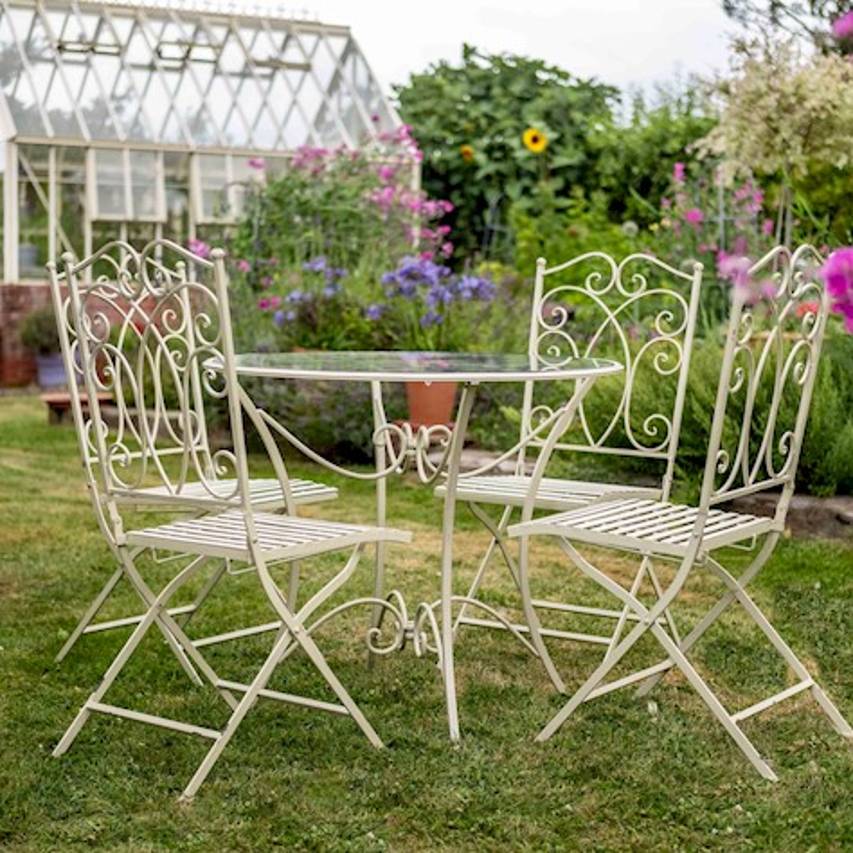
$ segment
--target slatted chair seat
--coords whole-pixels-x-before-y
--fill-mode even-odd
[[[681,557],[685,554],[693,533],[699,509],[692,506],[648,500],[625,499],[599,503],[593,506],[561,513],[510,526],[509,531],[510,537],[532,534],[559,536],[572,541],[605,546],[642,553]],[[712,509],[708,513],[701,545],[701,552],[707,552],[769,532],[774,526],[771,518]]]
[[[309,554],[315,555],[364,543],[381,541],[408,542],[412,538],[408,532],[392,529],[325,521],[260,512],[253,515],[260,547],[266,560],[298,559]],[[177,520],[161,525],[129,532],[127,536],[128,544],[156,548],[165,548],[216,557],[247,561],[251,559],[246,539],[244,513],[236,510],[197,518]]]
[[[223,479],[205,484],[199,481],[185,484],[177,494],[163,485],[134,491],[132,495],[118,500],[135,504],[167,504],[171,507],[185,503],[201,509],[220,506],[222,500],[231,500],[235,505],[239,502],[236,496],[236,479]],[[277,509],[283,507],[285,503],[281,485],[277,479],[258,478],[250,480],[250,499],[253,506],[259,509]],[[338,493],[337,488],[310,480],[290,479],[290,485],[294,501],[297,505],[307,505],[337,499]]]
[[[637,498],[660,499],[661,488],[641,487],[624,484],[613,484],[552,478],[543,478],[537,491],[535,505],[537,509],[567,510],[585,506],[603,499]],[[493,504],[504,506],[522,506],[530,488],[530,477],[522,475],[482,475],[458,480],[457,499],[474,503]],[[435,489],[435,495],[443,498],[447,490],[443,484]]]

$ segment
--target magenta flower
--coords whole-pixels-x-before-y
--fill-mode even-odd
[[[742,288],[747,288],[750,283],[749,269],[751,265],[749,257],[727,253],[723,250],[719,250],[717,257],[717,269],[718,273],[721,277],[730,281],[735,287]]]
[[[211,253],[211,246],[202,240],[192,238],[187,241],[187,247],[189,251],[201,258],[208,259]]]
[[[773,220],[767,217],[762,224],[761,230],[763,235],[768,236],[772,235],[774,233],[775,225]]]
[[[251,267],[250,262],[244,259],[239,259],[236,264],[237,269],[242,273],[246,273],[250,271]]]
[[[845,247],[832,253],[821,271],[822,276],[825,282],[832,304],[833,311],[842,315],[845,319],[845,327],[848,332],[853,333],[853,247]]]
[[[266,160],[262,157],[252,157],[248,159],[247,164],[250,168],[257,170],[264,170],[266,167]]]
[[[682,162],[677,162],[674,164],[672,178],[675,183],[680,184],[684,182],[685,178],[685,164]]]
[[[395,167],[388,165],[382,165],[378,171],[378,176],[383,183],[388,183],[394,179],[397,171]]]
[[[832,31],[835,38],[842,40],[853,36],[853,11],[849,11],[834,22],[832,26]]]
[[[271,299],[267,297],[263,297],[257,301],[257,307],[263,311],[269,310],[271,306]]]
[[[698,208],[693,207],[684,212],[684,220],[688,223],[696,227],[702,224],[704,220],[704,213]]]

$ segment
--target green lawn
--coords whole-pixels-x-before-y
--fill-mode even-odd
[[[49,752],[126,637],[122,630],[85,637],[60,667],[52,659],[80,613],[113,567],[86,500],[72,429],[48,427],[37,398],[4,398],[0,402],[0,846],[17,851],[93,846],[113,850],[184,849],[201,850],[290,848],[323,850],[500,849],[841,849],[853,846],[853,753],[805,694],[745,723],[745,730],[778,771],[781,781],[774,785],[759,778],[680,677],[672,675],[656,690],[652,706],[623,690],[585,706],[548,745],[533,744],[532,737],[560,705],[535,661],[508,635],[468,630],[457,645],[463,743],[454,749],[447,740],[442,692],[434,663],[406,651],[366,668],[361,612],[324,628],[319,644],[390,748],[374,752],[350,721],[261,700],[245,721],[193,804],[181,807],[176,798],[208,746],[201,739],[101,716],[92,719],[65,758],[53,760]],[[849,717],[853,716],[853,546],[829,542],[787,540],[754,586],[754,596]],[[744,706],[790,683],[790,674],[739,613],[734,612],[704,639],[696,658],[731,710]],[[150,637],[107,696],[107,701],[217,726],[223,722],[222,707],[191,686],[159,638]],[[391,522],[414,530],[415,545],[390,550],[390,576],[412,605],[438,591],[438,506],[428,490],[408,477],[390,485]],[[223,583],[190,628],[198,635],[271,618],[252,574]],[[606,600],[569,572],[555,550],[537,543],[536,591],[591,603]],[[211,662],[226,677],[248,681],[271,640],[268,636],[210,649]],[[600,653],[594,646],[554,645],[555,660],[572,688],[593,669]],[[346,481],[341,500],[321,510],[336,519],[371,520],[371,486]],[[309,666],[297,657],[278,671],[272,687],[326,697]],[[486,537],[471,520],[459,519],[460,578],[469,578]],[[698,573],[678,617],[687,625],[712,603],[720,589]],[[514,602],[510,585],[496,571],[488,599],[504,607]],[[346,594],[368,594],[371,579],[367,561]],[[315,586],[330,562],[304,566],[308,586]],[[110,614],[136,610],[131,593],[112,601]],[[168,566],[144,566],[154,587],[168,576]],[[628,559],[595,555],[628,577]],[[628,663],[652,660],[653,646],[639,649]],[[293,472],[333,481],[318,470],[296,465]],[[725,555],[743,564],[744,554]]]

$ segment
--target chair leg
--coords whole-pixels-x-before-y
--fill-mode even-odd
[[[730,588],[693,628],[679,644],[679,648],[686,653],[721,616],[736,599],[735,594]],[[741,576],[737,583],[741,587],[746,586],[758,573],[764,566],[774,550],[779,534],[770,534],[755,559]],[[649,678],[640,685],[636,692],[638,698],[645,697],[656,686],[667,672],[663,671]],[[714,561],[709,560],[709,565]]]
[[[63,755],[71,746],[92,712],[90,708],[92,704],[99,703],[153,624],[157,624],[170,598],[187,580],[201,568],[206,558],[198,557],[174,577],[151,603],[147,612],[131,634],[106,671],[99,685],[82,707],[52,752],[54,758]]]
[[[677,645],[660,626],[654,625],[651,630],[672,659],[718,720],[762,777],[773,782],[778,781],[778,777],[762,757],[731,716],[726,710]]]
[[[303,616],[312,612],[351,576],[362,551],[362,547],[357,547],[341,572],[306,604],[297,615],[289,609],[285,598],[273,581],[265,566],[259,566],[259,574],[273,606],[281,620],[281,625],[272,649],[250,686],[234,709],[231,716],[182,793],[181,800],[188,801],[193,798],[209,774],[225,747],[282,660],[291,654],[296,646],[301,647],[352,718],[374,747],[381,749],[384,745],[358,706],[329,666],[312,637],[304,629]]]
[[[228,561],[224,560],[221,565],[216,571],[212,572],[208,579],[203,585],[192,602],[190,611],[177,617],[175,621],[185,629],[188,625],[190,621],[198,611],[226,572],[228,567]]]
[[[65,658],[95,617],[124,574],[123,569],[119,566],[108,580],[89,606],[55,658],[55,662],[59,663]]]
[[[822,689],[814,682],[808,670],[744,589],[742,584],[714,560],[708,560],[712,570],[723,579],[737,600],[774,648],[798,677],[802,681],[812,681],[810,691],[839,734],[846,738],[853,738],[853,729]]]
[[[512,506],[505,507],[498,523],[495,526],[477,504],[469,503],[467,505],[472,514],[491,532],[491,539],[483,556],[465,598],[476,598],[480,588],[487,568],[496,548],[499,544],[498,534],[504,534],[511,517]],[[458,632],[467,609],[468,605],[463,602],[457,615],[454,625],[454,637]],[[518,579],[510,566],[507,566],[517,587]]]

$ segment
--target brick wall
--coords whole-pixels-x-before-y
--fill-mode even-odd
[[[18,328],[23,318],[32,310],[50,304],[50,292],[47,284],[16,284],[0,283],[0,387],[21,386],[35,381],[36,374],[35,359],[22,345],[18,333]]]

